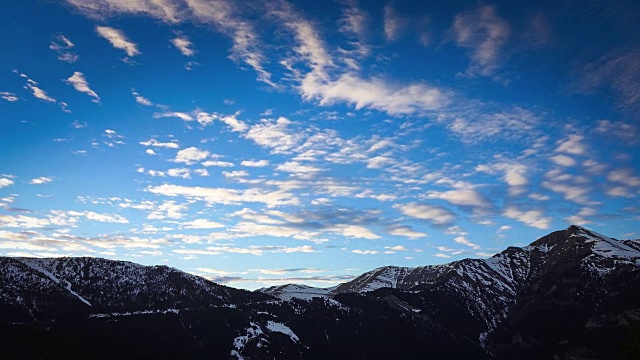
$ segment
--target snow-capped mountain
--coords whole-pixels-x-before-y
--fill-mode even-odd
[[[614,240],[578,225],[542,237],[523,248],[511,247],[488,259],[467,259],[442,265],[411,268],[390,266],[373,270],[339,286],[323,289],[291,284],[266,288],[251,292],[225,287],[166,266],[143,266],[127,262],[90,258],[35,259],[25,258],[0,258],[0,336],[6,340],[8,358],[50,358],[70,350],[69,338],[78,337],[85,339],[74,351],[86,357],[113,357],[216,358],[296,358],[313,359],[336,358],[425,357],[439,359],[517,359],[572,358],[581,359],[634,358],[640,350],[640,240]],[[44,347],[18,347],[25,338],[41,343]]]

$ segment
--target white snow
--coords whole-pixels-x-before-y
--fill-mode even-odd
[[[335,287],[327,288],[318,288],[304,285],[288,284],[272,290],[267,289],[263,289],[264,292],[285,301],[289,301],[293,299],[308,300],[315,298],[327,298],[328,296]]]
[[[299,337],[287,326],[281,323],[269,320],[266,326],[269,331],[282,333],[289,336],[293,342],[299,342]]]
[[[587,239],[587,242],[593,243],[592,249],[594,253],[603,257],[610,257],[628,259],[640,258],[640,252],[616,240],[610,238],[588,229],[580,227],[580,232],[571,236],[581,236]]]
[[[19,259],[22,263],[43,274],[50,278],[53,281],[58,284],[60,284],[63,282],[51,273],[42,267],[36,262],[26,258],[21,258],[23,259]],[[64,281],[65,285],[65,289],[70,293],[88,306],[92,306],[90,302],[71,289],[71,283],[65,280]]]

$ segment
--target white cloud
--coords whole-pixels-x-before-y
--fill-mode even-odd
[[[247,125],[242,121],[237,119],[238,112],[232,115],[223,115],[215,113],[198,112],[196,119],[202,126],[206,126],[211,124],[217,120],[222,122],[229,126],[230,130],[234,132],[243,132],[247,129]]]
[[[442,192],[434,192],[436,191],[429,192],[428,197],[433,198],[446,200],[452,204],[464,206],[468,206],[480,208],[487,208],[491,207],[491,203],[483,196],[475,190],[465,189],[459,190],[454,190]]]
[[[480,249],[480,246],[471,242],[463,236],[459,236],[454,239],[455,242],[469,247],[475,250]]]
[[[145,153],[146,152],[149,155],[157,155],[157,153],[152,149],[146,149]]]
[[[261,160],[256,160],[258,161],[252,160],[243,160],[240,165],[242,166],[251,167],[264,167],[268,165],[269,164],[269,160],[263,160],[265,159]]]
[[[640,176],[635,176],[632,170],[628,168],[623,169],[617,169],[610,172],[607,176],[607,180],[614,182],[618,182],[626,185],[632,187],[640,187]]]
[[[9,102],[14,102],[19,101],[19,99],[14,93],[8,92],[0,92],[0,98],[1,98]]]
[[[374,255],[379,253],[378,251],[374,250],[362,250],[356,249],[351,251],[352,253],[364,255]]]
[[[68,211],[66,212],[58,212],[57,214],[63,217],[83,217],[89,220],[111,223],[121,223],[125,224],[130,222],[127,219],[120,215],[116,214],[108,214],[98,213],[91,211],[85,211],[81,212],[75,211]]]
[[[167,175],[173,177],[180,177],[184,179],[188,179],[191,178],[190,171],[190,169],[186,168],[175,168],[167,170]]]
[[[381,237],[370,230],[362,226],[358,225],[338,225],[331,228],[330,230],[334,232],[338,233],[346,237],[359,238],[372,240],[375,239],[380,239]]]
[[[193,56],[195,52],[192,48],[193,44],[192,43],[188,38],[184,36],[180,36],[175,38],[171,40],[171,42],[183,55],[188,57]]]
[[[522,211],[513,206],[509,206],[511,207],[506,208],[503,214],[507,217],[513,219],[520,221],[529,226],[542,229],[546,229],[549,228],[553,218],[543,216],[545,215],[540,210],[536,210]]]
[[[262,120],[259,124],[253,125],[245,135],[246,138],[252,140],[261,147],[271,148],[274,153],[289,153],[293,147],[297,146],[302,139],[302,135],[289,129],[288,127],[292,122],[288,119],[280,116],[276,121]]]
[[[561,154],[556,155],[550,158],[553,162],[561,166],[569,167],[574,166],[578,163],[577,162],[574,158]]]
[[[586,152],[586,146],[581,142],[584,140],[584,136],[575,134],[571,134],[573,135],[569,135],[567,139],[558,141],[558,146],[555,151],[557,152],[566,153],[574,155],[584,155]]]
[[[220,223],[212,221],[205,219],[196,219],[191,221],[182,223],[181,225],[183,228],[190,229],[207,229],[220,228],[224,227],[224,225]]]
[[[96,32],[101,36],[110,42],[113,47],[119,49],[124,50],[128,56],[132,57],[140,54],[136,44],[128,40],[125,34],[120,30],[109,27],[103,26],[96,26]]]
[[[208,203],[235,204],[246,202],[263,203],[269,206],[275,206],[295,204],[299,202],[293,195],[285,191],[278,190],[274,191],[265,191],[254,189],[241,190],[220,188],[194,187],[181,186],[169,184],[165,184],[158,186],[149,186],[146,190],[153,193],[172,197],[179,196],[204,201]]]
[[[208,151],[199,149],[195,147],[188,147],[190,148],[183,149],[178,152],[175,159],[172,161],[183,163],[190,165],[205,159],[211,154]]]
[[[160,142],[156,139],[153,138],[148,140],[140,142],[138,143],[145,146],[160,147],[166,148],[177,149],[180,147],[178,141],[174,140],[170,142]]]
[[[182,112],[165,112],[161,113],[157,113],[153,114],[154,118],[175,117],[179,118],[184,121],[192,121],[194,120],[192,116],[186,113]]]
[[[420,219],[427,220],[437,225],[446,225],[452,223],[457,217],[450,211],[443,207],[423,204],[410,203],[403,205],[396,205],[394,207],[399,209],[405,215]]]
[[[398,39],[405,28],[407,24],[405,19],[399,15],[397,11],[392,5],[386,5],[384,9],[384,30],[385,36],[387,41],[394,41]]]
[[[412,239],[417,238],[425,237],[428,235],[425,233],[416,231],[406,226],[396,226],[389,231],[389,234],[397,236],[402,236],[407,237]]]
[[[137,103],[146,106],[152,106],[154,105],[150,100],[139,94],[136,90],[132,88],[132,94],[134,97]]]
[[[70,50],[76,46],[65,36],[60,34],[55,36],[53,41],[50,44],[49,48],[57,53],[57,58],[62,61],[69,63],[75,63],[78,59],[78,55]]]
[[[96,92],[91,89],[86,79],[85,78],[83,73],[75,71],[73,75],[66,80],[66,82],[74,87],[74,89],[82,93],[84,93],[94,98],[92,101],[100,103],[100,99]]]
[[[201,165],[207,167],[214,167],[212,166],[219,167],[233,167],[234,165],[233,163],[224,161],[214,160],[207,160],[209,161],[202,162]]]
[[[27,79],[27,81],[26,88],[32,91],[33,96],[39,99],[47,102],[56,103],[56,99],[53,98],[48,95],[45,91],[35,85],[38,85],[38,83],[30,79]]]
[[[152,213],[148,214],[147,219],[164,219],[168,218],[173,219],[179,219],[184,216],[183,212],[188,210],[188,204],[178,204],[174,201],[166,201],[161,204],[154,207]]]
[[[6,178],[0,178],[0,188],[6,187],[13,184],[15,183],[10,179]]]
[[[299,175],[312,175],[318,173],[324,169],[309,165],[304,165],[295,161],[291,161],[278,165],[275,170],[282,171],[292,173]]]
[[[45,184],[50,182],[54,180],[53,179],[49,177],[40,177],[32,179],[29,183],[32,184]]]
[[[227,178],[234,178],[245,177],[249,175],[249,173],[243,170],[239,170],[237,171],[223,171],[222,174]]]
[[[456,15],[453,25],[453,29],[457,45],[472,50],[472,62],[465,73],[470,76],[493,76],[503,61],[502,49],[508,41],[511,32],[509,23],[503,19],[497,14],[494,6],[490,5],[481,6]]]
[[[22,215],[0,215],[0,227],[4,228],[8,227],[11,228],[40,228],[45,227],[51,225],[51,222],[47,219],[28,216]]]
[[[602,134],[608,137],[612,136],[625,142],[631,144],[637,144],[640,140],[640,135],[638,131],[638,127],[636,125],[622,122],[623,121],[619,121],[599,120],[598,125],[595,129],[596,133]]]

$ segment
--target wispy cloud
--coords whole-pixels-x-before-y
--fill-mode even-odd
[[[633,49],[625,52],[615,50],[608,53],[597,60],[587,64],[580,70],[579,75],[580,79],[577,84],[577,88],[579,92],[588,93],[592,93],[598,90],[603,89],[611,90],[618,96],[620,106],[629,107],[637,110],[640,103],[640,87],[637,85],[640,81],[640,68],[638,65],[638,59],[640,56],[640,49]]]
[[[41,184],[45,184],[53,181],[53,179],[49,177],[43,177],[45,176],[41,177],[35,178],[29,181],[30,184],[34,184],[38,185]]]
[[[55,36],[53,41],[50,44],[49,48],[57,53],[57,58],[62,61],[69,63],[73,63],[77,61],[79,56],[74,52],[70,50],[75,47],[74,43],[69,40],[66,36],[60,34]]]
[[[189,57],[194,55],[196,53],[195,52],[192,47],[193,47],[193,43],[185,36],[181,36],[171,39],[171,43],[185,56]]]
[[[452,223],[456,220],[456,216],[449,210],[441,206],[433,205],[411,203],[409,204],[393,206],[398,209],[405,215],[416,218],[426,220],[436,225],[448,225]]]
[[[136,44],[130,41],[125,34],[121,30],[109,27],[103,26],[97,26],[96,31],[99,35],[109,41],[113,47],[119,49],[124,50],[126,54],[130,57],[136,56],[141,54]]]
[[[9,92],[0,92],[0,98],[1,98],[9,102],[15,102],[20,100],[16,95],[16,94]]]
[[[497,71],[504,60],[502,51],[504,46],[509,41],[511,31],[509,23],[498,15],[494,6],[490,5],[487,5],[469,10],[456,15],[453,25],[453,30],[456,42],[459,46],[470,49],[472,53],[471,57],[472,61],[466,71],[466,75],[471,76],[493,76]]]
[[[100,102],[100,98],[96,92],[90,88],[88,83],[84,76],[84,74],[76,71],[73,75],[66,80],[66,82],[74,87],[74,89],[82,93],[84,93],[92,97],[94,99],[91,101],[98,103]]]

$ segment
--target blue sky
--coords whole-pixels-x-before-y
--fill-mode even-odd
[[[577,223],[616,238],[640,238],[639,193],[640,29],[637,25],[640,4],[633,2],[568,1],[531,3],[458,1],[447,5],[417,1],[323,1],[87,0],[45,1],[28,0],[6,4],[0,16],[0,39],[5,46],[0,62],[0,256],[96,256],[148,264],[166,264],[236,287],[254,288],[293,282],[327,287],[382,265],[419,266],[492,255],[509,246],[522,246],[551,231]]]

